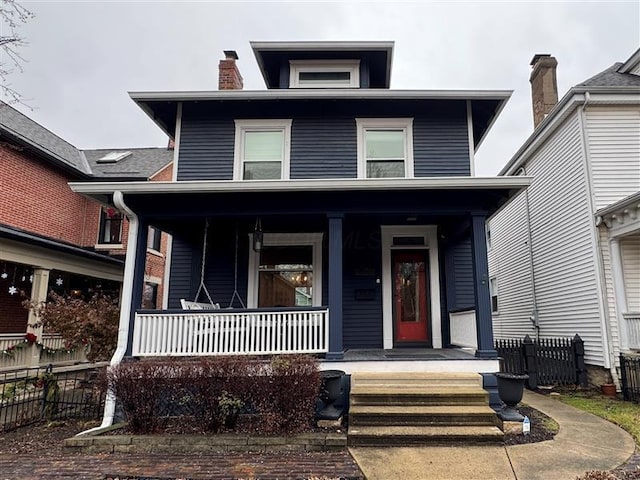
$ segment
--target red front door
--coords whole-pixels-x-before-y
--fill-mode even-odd
[[[395,343],[429,343],[429,327],[427,301],[428,297],[428,269],[426,252],[422,250],[408,250],[404,251],[392,251],[393,285],[393,307],[395,338]]]

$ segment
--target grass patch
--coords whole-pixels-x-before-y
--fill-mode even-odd
[[[640,446],[640,405],[635,403],[622,401],[616,398],[606,397],[591,391],[577,391],[570,393],[564,393],[558,398],[565,403],[584,411],[591,413],[607,420],[619,426],[632,435],[637,445]]]

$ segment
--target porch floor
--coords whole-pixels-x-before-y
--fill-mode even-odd
[[[345,351],[342,359],[328,359],[321,360],[321,369],[340,369],[350,374],[357,372],[462,372],[489,373],[499,371],[499,365],[498,358],[492,359],[476,358],[474,349],[453,348],[443,349],[421,348],[398,348],[396,349],[350,349]]]

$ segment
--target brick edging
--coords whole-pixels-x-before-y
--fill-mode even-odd
[[[82,435],[63,440],[65,450],[72,452],[95,453],[114,453],[118,452],[135,453],[187,453],[198,452],[202,453],[227,452],[277,452],[288,451],[293,452],[316,451],[340,451],[346,448],[347,444],[346,434],[334,433],[308,433],[287,437],[267,437],[238,434],[204,435]]]

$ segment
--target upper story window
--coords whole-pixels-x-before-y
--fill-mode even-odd
[[[256,180],[289,179],[289,157],[291,130],[291,120],[236,120],[235,149],[234,180]]]
[[[122,230],[123,216],[119,211],[111,207],[102,207],[100,215],[100,222],[98,244],[114,245],[118,245],[122,244]]]
[[[371,119],[356,118],[358,137],[358,178],[412,178],[414,173],[413,162],[413,148],[412,125],[413,119],[409,118],[391,119],[387,118]]]
[[[360,71],[359,60],[333,60],[329,61],[309,60],[290,60],[290,79],[289,84],[290,88],[359,88],[360,84]]]

